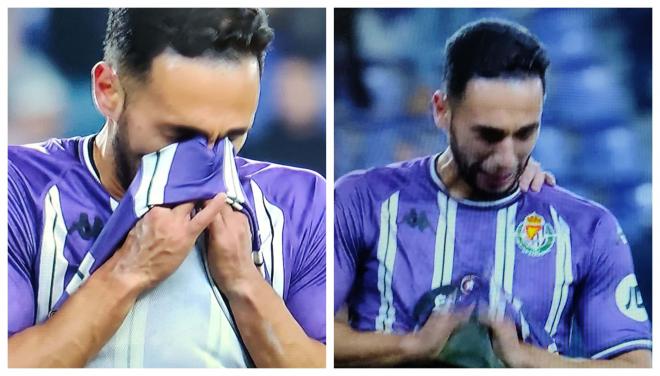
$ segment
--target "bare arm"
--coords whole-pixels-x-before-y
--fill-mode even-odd
[[[173,272],[187,256],[196,238],[214,217],[220,207],[216,199],[191,220],[190,215],[193,204],[183,204],[173,209],[153,208],[135,226],[120,249],[100,268],[64,303],[59,311],[43,323],[26,329],[10,337],[8,341],[8,362],[10,367],[82,367],[99,352],[103,345],[109,340],[119,327],[141,292],[154,286]]]
[[[29,328],[10,337],[8,341],[9,367],[82,367],[94,356],[116,331],[134,303],[139,293],[138,285],[112,271],[111,266],[106,264],[90,277],[88,281],[62,305],[61,309],[51,318],[42,324]]]
[[[325,367],[325,345],[307,336],[307,335],[288,310],[283,301],[258,273],[256,268],[252,266],[255,272],[255,277],[252,281],[239,288],[226,289],[229,302],[242,338],[251,355],[253,360],[258,367]]]
[[[379,367],[394,366],[410,362],[430,362],[437,358],[454,329],[467,320],[470,311],[452,314],[437,312],[433,313],[421,329],[417,332],[399,335],[376,332],[360,332],[353,329],[347,324],[346,320],[340,317],[335,318],[335,362],[338,367],[362,367],[366,366]]]
[[[325,345],[309,337],[291,314],[283,301],[259,273],[250,255],[251,236],[246,216],[240,212],[236,212],[228,205],[224,203],[218,216],[209,227],[209,268],[214,280],[219,288],[227,297],[242,338],[256,366],[261,367],[325,367]]]
[[[651,352],[647,350],[636,350],[628,352],[608,360],[576,359],[550,353],[542,349],[519,341],[517,335],[515,325],[509,321],[492,321],[484,320],[484,322],[492,328],[493,336],[493,349],[500,359],[509,367],[570,368],[612,368],[651,367]]]
[[[611,359],[607,360],[575,359],[550,353],[539,348],[525,344],[524,349],[525,354],[519,364],[512,366],[517,367],[557,368],[624,368],[651,367],[651,352],[647,350],[636,350],[628,352]]]
[[[405,335],[386,334],[377,332],[360,332],[356,331],[343,321],[335,320],[335,349],[334,353],[335,359],[335,365],[338,367],[362,367],[366,366],[383,367],[394,366],[405,362],[414,361],[415,357],[410,348],[410,338]]]

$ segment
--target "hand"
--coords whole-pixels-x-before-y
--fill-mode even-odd
[[[113,272],[118,272],[123,277],[135,283],[140,291],[151,288],[173,273],[188,255],[201,232],[211,223],[224,203],[221,198],[217,197],[208,201],[204,209],[192,217],[193,203],[187,203],[181,204],[171,209],[164,207],[153,207],[140,219],[129,233],[124,243],[111,259],[111,265]]]
[[[243,292],[252,285],[250,281],[261,277],[252,259],[251,251],[251,234],[247,216],[241,212],[235,211],[230,205],[225,202],[226,196],[223,192],[219,196],[222,203],[220,210],[208,228],[208,261],[210,272],[218,288],[227,295]]]
[[[408,358],[413,361],[429,361],[436,360],[442,351],[450,336],[456,328],[468,321],[474,305],[465,310],[453,313],[438,311],[432,313],[422,328],[418,331],[407,335],[402,344],[406,353]]]
[[[539,162],[530,157],[529,162],[519,179],[519,187],[523,192],[527,192],[530,187],[533,192],[539,192],[544,183],[553,186],[556,184],[556,180],[553,174],[543,170]]]
[[[514,323],[507,319],[493,319],[489,318],[485,315],[480,317],[480,322],[484,325],[488,326],[491,330],[492,343],[493,349],[498,358],[504,362],[509,367],[522,367],[526,358],[525,353],[528,345],[519,340],[516,327]]]

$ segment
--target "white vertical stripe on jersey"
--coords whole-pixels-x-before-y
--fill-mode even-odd
[[[440,191],[438,191],[437,200],[439,212],[436,230],[435,246],[433,275],[432,280],[431,289],[439,288],[442,284],[444,267],[443,267],[445,248],[445,234],[447,227],[447,196]]]
[[[39,282],[37,300],[37,324],[43,321],[47,318],[51,308],[57,301],[64,291],[64,279],[66,270],[68,266],[68,262],[63,254],[64,246],[67,234],[66,224],[63,216],[58,188],[54,185],[48,192],[44,201],[44,226],[40,254]]]
[[[227,196],[235,199],[240,203],[245,203],[245,198],[242,192],[234,158],[232,142],[227,141],[224,145],[223,174],[227,191]]]
[[[379,243],[377,253],[377,258],[379,262],[378,275],[378,287],[381,297],[381,301],[378,315],[376,319],[376,330],[387,332],[391,332],[393,323],[395,318],[395,313],[393,307],[392,281],[393,273],[392,269],[394,263],[396,248],[397,235],[396,223],[398,208],[398,204],[399,192],[397,191],[386,200],[381,206],[381,215],[379,239]]]
[[[252,179],[251,184],[259,230],[259,235],[262,242],[261,247],[261,251],[264,256],[264,261],[266,268],[273,279],[272,286],[279,296],[283,297],[284,281],[283,246],[283,238],[284,220],[283,211],[265,198],[262,191],[256,182]],[[271,246],[273,251],[271,254]]]
[[[264,270],[267,270],[269,275],[272,275],[272,270],[271,247],[273,236],[271,229],[271,224],[267,214],[264,202],[263,193],[257,184],[252,179],[250,183],[255,204],[254,207],[258,225],[258,234],[261,244],[260,250],[263,256],[264,261],[264,265],[261,267],[262,275],[265,275]]]
[[[272,243],[274,252],[273,253],[272,267],[273,277],[273,287],[278,294],[278,295],[283,296],[284,290],[284,276],[283,243],[284,218],[283,211],[278,207],[271,203],[264,197],[265,208],[273,223],[273,227],[274,231]]]
[[[389,303],[385,323],[385,329],[387,332],[391,332],[395,318],[395,314],[392,285],[393,277],[393,272],[395,257],[397,250],[397,219],[399,194],[397,191],[393,197],[390,206],[390,230],[388,244],[389,248],[386,254],[386,270],[385,287],[386,297]]]
[[[455,232],[457,208],[457,202],[449,197],[447,204],[447,227],[443,267],[442,280],[442,285],[447,285],[451,283],[452,278],[454,254]]]
[[[66,287],[66,290],[69,295],[73,294],[85,280],[89,277],[91,268],[95,260],[92,254],[89,251],[84,257],[80,264],[77,271],[83,275],[79,275],[76,273]]]
[[[236,165],[233,152],[233,146],[231,142],[227,141],[226,144],[230,151],[231,159],[229,159],[230,163],[232,184],[234,185],[235,189],[235,197],[240,204],[245,203],[246,199],[241,188],[241,184]]]
[[[556,249],[555,276],[555,282],[552,302],[548,317],[545,325],[545,329],[551,336],[555,335],[558,325],[560,317],[565,305],[568,291],[568,284],[572,282],[572,277],[570,247],[570,235],[564,221],[557,214],[555,208],[551,206],[550,210],[556,234],[555,245]]]
[[[233,160],[233,154],[226,142],[223,150],[223,163],[222,172],[226,187],[226,193],[228,197],[235,197],[235,190],[233,184],[231,165],[231,161]]]
[[[119,202],[110,196],[109,198],[111,210],[114,212],[117,207],[119,204]]]
[[[489,291],[489,316],[492,318],[500,318],[504,312],[501,312],[500,301],[500,293],[503,286],[504,274],[505,252],[506,241],[508,226],[507,208],[502,208],[497,211],[496,230],[495,253]]]
[[[142,162],[142,174],[139,186],[134,198],[134,213],[138,219],[148,211],[147,202],[147,197],[149,186],[155,172],[156,162],[158,158],[155,153],[154,154],[143,157]]]
[[[558,217],[561,230],[558,232],[556,241],[560,241],[564,243],[563,247],[564,249],[564,258],[562,266],[564,278],[564,283],[562,284],[561,297],[559,304],[558,312],[551,330],[550,335],[554,337],[557,331],[560,321],[562,315],[566,305],[568,297],[570,283],[571,285],[573,281],[570,236],[570,230],[566,222],[560,217]]]
[[[164,200],[165,188],[167,184],[171,168],[178,144],[172,144],[159,151],[158,162],[154,173],[153,180],[150,184],[150,188],[148,188],[147,206],[162,204]]]
[[[508,296],[513,297],[513,284],[515,264],[515,236],[517,203],[507,208],[506,238],[505,251],[505,256],[503,282],[503,289]]]
[[[129,331],[130,335],[128,353],[128,367],[135,368],[140,368],[144,367],[144,359],[145,339],[148,308],[150,304],[150,299],[152,295],[147,294],[138,299],[133,307],[133,315],[130,324]]]

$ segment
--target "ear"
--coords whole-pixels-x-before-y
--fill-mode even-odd
[[[94,65],[91,72],[92,84],[92,90],[94,102],[96,107],[105,117],[114,121],[118,120],[123,108],[125,96],[119,79],[116,73],[108,63],[101,61]]]
[[[436,90],[432,97],[432,102],[433,114],[434,122],[439,129],[443,129],[448,131],[451,117],[451,111],[447,97],[447,95],[439,90]]]

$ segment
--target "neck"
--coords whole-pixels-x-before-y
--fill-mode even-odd
[[[446,188],[447,192],[452,197],[456,199],[470,199],[473,194],[473,190],[460,176],[456,161],[450,148],[448,147],[440,156],[437,160],[435,167],[437,173],[440,179]]]
[[[117,177],[114,150],[112,146],[112,142],[114,135],[114,128],[107,120],[101,131],[96,136],[93,151],[93,159],[99,173],[99,177],[102,185],[115,200],[120,200],[125,192]]]

